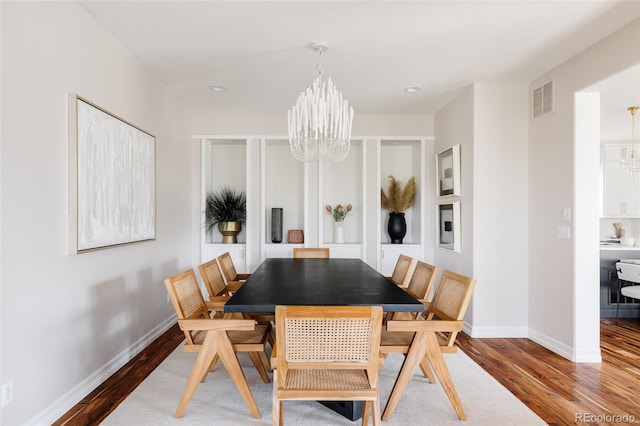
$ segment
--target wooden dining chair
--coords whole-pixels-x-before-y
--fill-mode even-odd
[[[416,262],[416,259],[402,254],[400,254],[397,261],[391,276],[387,277],[389,279],[395,284],[401,287],[405,288],[407,287],[412,275],[411,274],[413,268]]]
[[[231,294],[225,283],[220,269],[218,264],[217,259],[213,259],[198,266],[199,271],[209,295],[209,300],[214,302],[225,303],[230,298]],[[255,320],[260,324],[269,324],[275,320],[275,314],[266,312],[238,313],[229,315],[233,318],[242,318]],[[274,334],[274,330],[270,330],[268,341],[273,348],[275,339]],[[224,310],[215,312],[216,317],[222,317],[224,314]]]
[[[330,248],[304,248],[294,247],[293,250],[293,258],[330,258]]]
[[[439,349],[439,353],[446,352],[456,352],[458,347],[453,345],[458,332],[462,329],[463,319],[477,280],[450,271],[444,270],[437,289],[431,302],[424,302],[426,310],[413,321],[406,321],[406,316],[403,321],[387,321],[386,328],[382,330],[380,350],[384,356],[390,353],[401,353],[406,355],[405,363],[409,362],[409,354],[418,336],[415,325],[407,326],[412,328],[404,328],[398,324],[404,322],[438,322],[437,328],[428,332],[430,340],[432,334]],[[432,369],[438,374],[438,369],[442,370],[442,365],[434,365],[432,361],[436,356],[436,362],[444,363],[434,354],[425,353],[428,348],[422,342],[423,354],[419,362],[415,364],[411,373],[415,372],[415,368],[418,364],[423,374],[432,384],[436,382]],[[457,395],[452,395],[441,379],[441,383],[460,418],[464,415]],[[388,418],[396,405],[392,405],[392,409],[386,408],[382,419]]]
[[[417,367],[427,362],[432,366],[447,396],[460,420],[465,420],[466,416],[441,350],[441,347],[436,336],[439,333],[458,331],[462,329],[463,321],[428,320],[419,319],[415,320],[388,321],[386,325],[387,330],[392,333],[405,333],[413,336],[407,350],[405,360],[395,382],[383,413],[382,420],[390,419]],[[429,381],[435,384],[435,379],[431,377]]]
[[[470,277],[455,273],[446,269],[443,273],[435,293],[433,299],[425,304],[425,314],[427,321],[435,318],[443,320],[463,320],[476,284],[476,280]],[[445,352],[454,352],[458,350],[454,343],[458,333],[457,331],[451,331],[438,333],[438,339]]]
[[[436,280],[438,270],[437,266],[432,265],[422,261],[416,261],[414,271],[408,284],[405,291],[423,303],[427,303],[427,299]],[[395,312],[390,314],[387,319],[401,320],[402,319],[415,319],[418,314],[422,312],[411,313],[407,312]]]
[[[380,334],[382,318],[382,308],[378,306],[276,306],[276,355],[273,388],[272,425],[281,425],[283,420],[282,400],[365,401],[362,424],[367,426],[371,409],[375,426],[380,424],[380,409],[378,379]]]
[[[228,290],[216,259],[213,259],[209,261],[199,265],[198,268],[210,301],[224,303],[230,298],[231,294]],[[224,311],[216,311],[216,314],[219,318],[223,316]]]
[[[249,278],[251,274],[244,273],[242,274],[237,273],[236,269],[233,262],[232,258],[229,252],[226,252],[221,255],[217,257],[217,259],[220,269],[222,272],[228,290],[232,293],[238,290],[243,283],[245,281]]]
[[[221,311],[221,305],[213,302],[206,303],[201,293],[193,268],[164,280],[164,282],[178,318],[178,322],[186,340],[184,350],[188,352],[199,352],[174,417],[181,417],[198,385],[214,367],[219,357],[254,418],[260,418],[260,413],[237,358],[236,352],[247,352],[265,384],[270,382],[267,372],[271,368],[265,352],[265,346],[270,330],[270,325],[256,325],[256,321],[249,319],[212,319],[209,311]]]

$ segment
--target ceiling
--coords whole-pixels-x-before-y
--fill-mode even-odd
[[[601,81],[589,88],[584,89],[587,91],[600,93],[601,127],[601,143],[626,143],[631,140],[632,130],[632,116],[628,110],[629,106],[640,105],[640,64],[639,64]],[[636,141],[640,141],[640,112],[635,116],[636,136]]]
[[[640,16],[640,2],[636,0],[520,1],[511,0],[495,1],[214,1],[106,1],[93,0],[79,2],[102,26],[174,93],[192,108],[231,114],[283,114],[317,75],[318,54],[310,48],[312,42],[325,41],[330,46],[321,61],[325,77],[330,77],[358,114],[434,114],[472,82],[527,83]],[[225,92],[214,92],[208,88],[213,85],[225,86]],[[418,93],[406,93],[404,89],[413,86],[421,87]]]

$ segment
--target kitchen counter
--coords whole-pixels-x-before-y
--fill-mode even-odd
[[[639,246],[624,246],[620,243],[620,239],[615,238],[606,239],[600,240],[600,250],[613,251],[640,251],[640,244],[636,243]]]
[[[603,251],[640,251],[640,247],[634,246],[623,246],[619,244],[600,244],[600,250]]]

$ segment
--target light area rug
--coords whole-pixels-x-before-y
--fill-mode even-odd
[[[261,419],[253,419],[240,395],[220,362],[199,386],[181,418],[175,418],[174,413],[187,381],[197,354],[183,352],[181,345],[160,365],[102,422],[102,426],[139,425],[271,425],[272,384],[263,383],[245,352],[237,354],[261,414]],[[430,384],[418,368],[390,420],[384,421],[383,426],[408,425],[509,426],[547,425],[541,419],[462,351],[444,356],[467,417],[466,421],[459,420],[440,384]],[[359,425],[361,420],[351,421],[320,404],[312,401],[284,401],[283,406],[284,424],[300,426]],[[390,354],[380,372],[381,406],[383,411],[404,358],[399,354]]]

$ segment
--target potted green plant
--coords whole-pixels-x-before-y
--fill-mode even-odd
[[[415,181],[412,176],[403,187],[392,175],[389,178],[389,185],[387,193],[381,188],[381,206],[389,211],[389,218],[387,230],[393,244],[402,244],[403,239],[406,234],[406,223],[404,211],[413,205],[415,194]]]
[[[205,214],[206,218],[206,230],[210,232],[217,225],[219,231],[223,236],[223,243],[237,243],[237,236],[246,220],[246,195],[244,191],[238,191],[229,187],[222,187],[219,191],[208,193],[206,201],[206,210]]]

